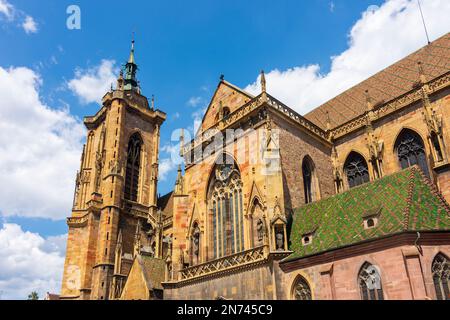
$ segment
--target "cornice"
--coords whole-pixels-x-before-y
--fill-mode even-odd
[[[331,136],[335,139],[337,139],[347,135],[365,126],[369,120],[376,121],[396,112],[422,99],[422,87],[417,87],[402,95],[376,107],[371,111],[372,113],[370,120],[369,117],[369,111],[367,111],[363,114],[327,132]],[[441,90],[450,86],[450,71],[432,80],[425,84],[428,86],[429,94],[433,94]]]

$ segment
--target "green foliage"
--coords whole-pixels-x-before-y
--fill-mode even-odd
[[[37,292],[35,291],[31,292],[28,296],[28,300],[39,300],[39,296]]]

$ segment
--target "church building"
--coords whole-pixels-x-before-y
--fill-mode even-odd
[[[84,119],[88,134],[77,176],[72,216],[68,219],[69,233],[61,299],[347,299],[382,300],[405,299],[450,299],[450,54],[450,33],[440,38],[302,116],[267,92],[264,71],[260,76],[261,92],[256,96],[246,92],[221,77],[198,130],[189,142],[181,135],[180,154],[184,159],[184,170],[180,166],[173,191],[162,197],[157,197],[159,133],[166,116],[142,95],[136,76],[137,66],[134,56],[134,44],[127,64],[117,81],[117,87],[106,94],[97,115]]]

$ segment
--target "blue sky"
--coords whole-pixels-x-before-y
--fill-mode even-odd
[[[259,92],[257,78],[261,69],[267,71],[268,91],[302,114],[367,77],[426,44],[416,0],[394,0],[386,2],[380,0],[232,1],[130,1],[0,0],[0,78],[1,94],[10,96],[0,108],[0,152],[7,155],[17,151],[19,160],[0,155],[0,180],[9,182],[0,193],[0,238],[12,241],[17,237],[26,241],[40,236],[43,255],[55,255],[63,259],[64,236],[67,232],[64,218],[69,215],[75,175],[85,134],[80,122],[83,116],[95,114],[99,107],[98,101],[115,77],[120,66],[128,57],[132,31],[136,33],[136,58],[140,68],[138,75],[144,95],[156,94],[156,106],[169,115],[162,129],[161,152],[162,175],[158,190],[162,195],[172,189],[177,167],[171,160],[168,151],[176,145],[169,140],[174,129],[191,127],[201,115],[215,89],[221,74],[229,81],[251,92]],[[447,17],[450,12],[448,0],[423,0],[423,7],[432,40],[448,32],[450,27]],[[31,287],[11,270],[8,276],[0,276],[0,293],[5,297],[19,297]],[[66,26],[66,8],[73,3],[81,8],[81,30],[69,30]],[[40,277],[34,286],[42,291],[45,286],[57,289],[60,279],[55,270],[55,276]],[[10,128],[28,127],[18,135]],[[12,256],[17,253],[9,247],[1,249]],[[51,266],[57,271],[62,266],[60,261]],[[24,178],[27,171],[33,177],[31,182]],[[7,119],[2,125],[2,116]]]

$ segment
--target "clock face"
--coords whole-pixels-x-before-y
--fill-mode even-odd
[[[221,164],[216,170],[216,178],[221,181],[223,181],[227,180],[230,176],[233,170],[233,165],[227,164]]]

